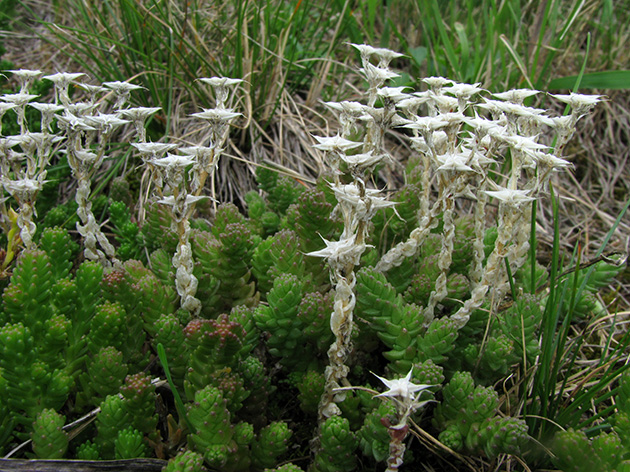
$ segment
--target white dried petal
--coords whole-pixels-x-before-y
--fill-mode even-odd
[[[223,77],[212,77],[210,78],[199,78],[198,80],[214,87],[218,87],[233,86],[242,83],[243,81],[242,79],[238,79]]]
[[[529,202],[535,200],[535,198],[528,196],[529,190],[519,190],[515,189],[501,188],[500,190],[490,191],[485,189],[485,193],[492,197],[496,198],[500,200],[505,203],[515,206],[520,206],[521,204]]]
[[[350,149],[356,148],[362,145],[362,143],[351,141],[342,137],[338,135],[331,137],[321,137],[313,135],[313,137],[317,140],[319,144],[314,145],[313,147],[320,150],[325,151],[333,151],[342,153]]]
[[[208,198],[212,198],[208,196],[199,196],[187,195],[183,205],[189,206],[199,201]],[[176,203],[179,203],[174,196],[168,196],[158,200],[158,203],[163,204],[169,206],[175,206]]]
[[[190,156],[184,156],[169,154],[165,157],[161,158],[156,158],[151,161],[156,166],[164,168],[184,168],[194,163],[194,159]]]
[[[407,124],[403,125],[403,127],[413,129],[417,129],[424,132],[432,132],[444,127],[448,125],[447,121],[442,119],[441,116],[429,117],[431,116],[424,116],[422,117],[418,116],[412,121]]]
[[[22,92],[18,93],[10,94],[3,94],[0,98],[6,102],[14,104],[18,106],[23,106],[39,96]]]
[[[468,160],[468,156],[463,154],[455,153],[448,153],[448,154],[437,156],[437,160],[440,165],[437,169],[439,171],[464,172],[470,172],[475,171],[471,167],[467,165]]]
[[[523,104],[524,100],[541,92],[531,89],[515,89],[504,92],[491,94],[498,99],[510,102],[517,104]]]
[[[145,143],[131,143],[132,146],[138,150],[142,154],[155,156],[177,149],[177,144],[169,143],[158,143],[149,142]]]
[[[123,125],[131,123],[130,121],[119,118],[116,114],[104,114],[99,112],[98,115],[91,116],[87,116],[84,118],[87,123],[103,133],[108,134],[117,128]]]
[[[451,94],[459,98],[469,98],[473,95],[477,94],[484,91],[484,89],[480,88],[480,83],[473,84],[461,83],[453,83],[453,85],[446,87],[442,89],[443,92]]]
[[[37,192],[41,190],[44,182],[41,182],[35,179],[24,178],[19,180],[12,180],[4,179],[2,183],[7,191],[16,198],[23,199],[29,199]]]
[[[434,76],[435,77],[430,77],[424,78],[421,80],[432,88],[436,89],[440,89],[446,85],[451,83],[452,85],[453,81],[442,77]]]
[[[382,87],[377,90],[377,95],[383,98],[385,98],[395,102],[398,102],[409,97],[409,95],[403,92],[404,90],[410,88],[405,86],[399,87]]]
[[[601,101],[605,99],[605,96],[601,95],[591,95],[579,94],[571,92],[571,93],[567,95],[559,94],[552,94],[550,95],[560,101],[569,105],[573,108],[579,110],[583,110],[591,108]]]
[[[198,118],[207,120],[211,122],[224,122],[228,123],[237,117],[242,116],[242,114],[235,112],[231,109],[213,108],[215,109],[204,109],[204,111],[192,114],[191,116]]]
[[[380,394],[376,395],[376,397],[387,397],[394,398],[396,397],[404,402],[409,402],[414,400],[416,396],[414,394],[432,387],[432,385],[422,384],[414,384],[411,380],[411,378],[413,367],[404,378],[389,380],[374,374],[376,377],[384,383],[388,390]]]
[[[81,73],[74,73],[60,72],[55,74],[45,76],[42,78],[52,81],[56,85],[61,86],[59,87],[64,88],[79,78],[87,74]]]
[[[121,110],[121,114],[126,117],[133,121],[139,121],[146,120],[150,116],[156,113],[161,110],[161,107],[134,107]]]
[[[59,111],[65,110],[63,106],[52,103],[45,103],[31,102],[27,104],[36,109],[42,113],[49,113],[53,114]]]
[[[350,155],[343,154],[339,157],[346,163],[353,168],[359,167],[360,168],[366,168],[377,164],[385,157],[381,154],[375,154],[371,151],[370,151],[366,153],[361,153]]]
[[[331,109],[341,112],[344,112],[350,115],[358,116],[364,113],[365,105],[358,102],[350,101],[344,101],[340,102],[324,102],[324,105]]]
[[[103,82],[103,86],[119,94],[126,94],[132,91],[143,89],[144,87],[134,84],[128,82],[118,81],[112,81],[110,82]]]
[[[377,80],[375,81],[383,82],[387,80],[395,78],[400,77],[400,75],[386,68],[375,66],[369,63],[366,63],[364,68],[360,68],[359,71],[365,75],[368,79],[368,81]]]

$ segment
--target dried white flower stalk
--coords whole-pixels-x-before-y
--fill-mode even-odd
[[[190,240],[190,230],[189,217],[196,202],[203,197],[192,196],[188,194],[184,177],[186,170],[194,162],[191,156],[178,156],[170,154],[165,157],[153,160],[153,163],[162,174],[162,178],[172,195],[157,202],[168,206],[173,219],[173,228],[178,236],[178,245],[172,260],[173,265],[176,270],[176,287],[180,300],[181,307],[195,316],[201,311],[201,303],[195,296],[198,284],[197,278],[193,274],[194,265]]]
[[[17,218],[17,223],[20,230],[20,237],[26,248],[31,249],[35,247],[33,240],[36,230],[36,225],[32,219],[36,215],[34,206],[37,194],[41,189],[44,182],[35,179],[25,178],[15,180],[11,180],[2,176],[2,182],[3,186],[8,193],[15,198],[19,205],[19,210]]]
[[[112,91],[116,97],[116,101],[114,104],[114,108],[117,110],[121,110],[128,101],[132,91],[139,90],[143,89],[144,87],[127,82],[117,81],[113,81],[111,82],[104,82],[103,87]]]
[[[481,280],[473,290],[470,297],[464,304],[451,318],[461,327],[467,323],[471,312],[480,307],[485,300],[488,291],[492,286],[497,287],[497,297],[505,281],[504,262],[510,241],[514,233],[514,226],[522,215],[520,207],[531,202],[535,199],[529,196],[527,191],[504,188],[496,191],[486,191],[487,194],[500,200],[499,207],[498,233],[494,248],[487,261]]]
[[[85,75],[84,73],[65,73],[62,72],[51,75],[44,76],[43,78],[53,82],[55,90],[55,103],[57,104],[61,103],[64,107],[70,105],[69,89],[69,85],[74,82],[79,78]]]

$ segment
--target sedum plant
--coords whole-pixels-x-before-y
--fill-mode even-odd
[[[559,276],[536,262],[530,228],[536,205],[550,189],[552,174],[571,165],[560,156],[578,121],[602,98],[571,94],[554,97],[572,108],[565,118],[523,104],[539,92],[523,89],[493,94],[474,84],[463,84],[439,77],[424,78],[424,92],[387,85],[397,74],[389,67],[400,54],[366,45],[353,45],[361,57],[360,74],[368,86],[361,101],[326,102],[326,107],[338,115],[339,131],[333,136],[314,136],[313,148],[323,153],[330,171],[308,190],[262,166],[256,173],[260,190],[244,196],[245,208],[213,201],[200,213],[201,200],[212,195],[216,166],[228,149],[230,128],[241,115],[229,106],[239,80],[215,77],[199,80],[214,90],[215,107],[191,114],[191,121],[204,119],[209,143],[148,142],[145,123],[158,109],[128,107],[129,96],[140,89],[125,81],[95,85],[80,83],[81,74],[54,74],[54,104],[33,106],[41,113],[42,135],[30,132],[22,113],[37,97],[27,96],[32,73],[15,74],[22,81],[20,97],[1,97],[2,111],[15,110],[20,136],[0,136],[1,182],[8,196],[0,207],[7,232],[6,281],[0,315],[0,407],[0,450],[15,458],[28,439],[35,457],[98,460],[154,457],[164,459],[164,470],[297,470],[397,470],[426,460],[411,436],[432,437],[432,443],[444,451],[496,465],[514,455],[525,461],[534,448],[530,436],[541,432],[524,418],[533,406],[525,401],[530,383],[510,384],[514,378],[526,379],[546,349],[549,314],[561,283],[575,288],[570,308],[584,321],[603,312],[595,294],[620,270],[611,259]],[[50,164],[65,155],[76,183],[77,243],[66,229],[38,227],[34,205]],[[625,377],[616,396],[620,412],[603,411],[615,430],[591,442],[578,431],[577,412],[558,415],[569,432],[557,435],[557,463],[572,468],[572,447],[617,453],[627,435]],[[112,160],[113,142],[125,129],[133,142],[124,144],[139,164],[137,206],[123,178],[110,183],[109,226],[98,221],[91,197],[97,171]],[[405,184],[395,181],[397,158],[384,137],[394,131],[406,136],[412,155],[406,164]],[[612,383],[622,371],[616,369],[601,381]],[[16,190],[27,179],[31,190]],[[377,378],[387,389],[377,392]]]

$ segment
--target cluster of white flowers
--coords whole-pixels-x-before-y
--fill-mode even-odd
[[[472,296],[453,317],[461,327],[466,323],[470,312],[482,304],[492,286],[494,300],[501,300],[507,289],[507,276],[504,263],[507,257],[513,272],[523,265],[527,254],[532,202],[546,189],[552,173],[571,166],[570,162],[560,156],[565,145],[575,131],[575,126],[580,117],[589,112],[602,97],[573,94],[551,96],[571,106],[571,114],[561,117],[551,117],[546,110],[525,106],[523,101],[540,93],[534,90],[520,89],[491,95],[476,84],[462,84],[440,77],[422,79],[429,89],[423,92],[405,93],[399,89],[388,88],[386,93],[375,92],[374,96],[382,97],[383,111],[394,104],[395,111],[371,112],[371,116],[387,116],[387,124],[412,130],[411,147],[422,157],[422,196],[418,218],[419,224],[406,241],[402,242],[383,255],[376,268],[384,272],[402,263],[405,258],[417,256],[425,239],[436,226],[440,217],[443,223],[438,264],[441,271],[425,311],[425,322],[430,323],[435,308],[446,296],[446,279],[451,263],[455,230],[453,221],[456,198],[464,198],[474,201],[474,225],[473,262],[470,275]],[[498,202],[498,235],[494,250],[484,265],[484,235],[486,227],[486,206],[491,198]],[[503,183],[488,178],[491,168],[497,170],[505,159],[510,159],[510,174]],[[541,141],[541,136],[554,135],[556,143],[553,149]],[[437,187],[437,198],[432,200],[432,193]],[[427,112],[423,115],[418,112],[422,106]],[[345,117],[342,122],[346,127],[348,121]]]
[[[138,152],[145,165],[145,172],[142,179],[142,195],[149,196],[152,188],[158,203],[167,206],[172,217],[174,231],[178,236],[178,243],[172,262],[176,272],[175,276],[176,288],[180,298],[181,307],[196,316],[201,309],[201,301],[195,297],[198,285],[197,279],[193,274],[194,263],[190,241],[190,226],[189,222],[197,202],[205,197],[201,195],[207,178],[213,178],[215,169],[229,135],[229,126],[240,114],[226,107],[227,102],[230,98],[230,90],[242,80],[214,77],[199,79],[214,88],[216,99],[216,107],[191,115],[196,118],[206,120],[210,128],[210,143],[206,146],[201,145],[181,147],[174,144],[145,142],[145,134],[138,133],[139,142],[132,144]],[[132,120],[137,129],[144,129],[143,121],[153,109],[133,109],[122,112]]]
[[[324,151],[333,173],[331,185],[338,201],[337,211],[343,216],[344,228],[339,241],[324,241],[326,248],[309,254],[327,259],[335,289],[335,302],[330,324],[336,340],[329,351],[330,365],[326,372],[326,391],[320,405],[320,417],[338,414],[333,395],[346,381],[347,368],[344,363],[348,353],[353,320],[355,269],[365,248],[371,219],[375,212],[392,204],[380,195],[379,189],[366,188],[367,177],[379,164],[384,164],[386,181],[391,185],[388,163],[392,158],[384,148],[383,136],[387,129],[397,126],[411,131],[411,147],[422,159],[422,195],[418,215],[418,226],[408,238],[383,255],[375,268],[384,272],[401,264],[404,259],[417,256],[425,239],[441,220],[443,225],[438,261],[440,272],[424,313],[427,325],[433,318],[435,309],[447,295],[446,283],[452,260],[455,235],[454,217],[457,199],[464,198],[473,201],[474,232],[473,261],[470,274],[471,296],[452,317],[460,327],[466,324],[471,311],[478,308],[492,290],[492,298],[499,303],[508,287],[504,260],[508,260],[513,272],[521,267],[527,256],[532,203],[546,188],[553,172],[571,166],[559,154],[574,131],[576,122],[603,97],[572,94],[553,96],[571,106],[571,114],[566,117],[550,117],[546,110],[524,106],[525,100],[541,92],[523,89],[491,94],[476,84],[457,83],[442,77],[425,77],[426,91],[407,93],[404,87],[386,87],[387,81],[398,76],[388,68],[390,61],[401,55],[385,49],[353,44],[360,53],[362,62],[361,72],[367,82],[366,104],[355,102],[327,102],[326,106],[338,113],[341,130],[333,137],[316,137],[315,148]],[[487,222],[487,204],[491,199],[498,203],[498,234],[494,249],[486,260],[484,249],[484,238]],[[491,169],[497,171],[506,159],[510,159],[510,173],[503,182],[489,178]],[[555,151],[540,141],[540,137],[555,132]],[[340,179],[341,169],[350,174],[354,182],[342,184]],[[359,130],[363,131],[361,141],[350,140]]]
[[[128,82],[105,82],[101,86],[78,82],[86,75],[82,73],[59,73],[43,76],[42,71],[21,70],[9,71],[19,82],[20,92],[0,96],[0,123],[7,111],[12,110],[16,113],[20,135],[4,136],[0,127],[0,183],[19,205],[17,221],[21,231],[20,236],[26,247],[32,247],[36,227],[33,220],[36,197],[45,182],[46,169],[55,152],[66,153],[68,163],[77,182],[76,201],[78,205],[77,213],[80,220],[76,227],[84,240],[84,254],[86,258],[100,261],[107,269],[118,264],[113,247],[103,232],[92,211],[90,199],[92,179],[103,164],[113,133],[123,125],[131,125],[135,129],[136,141],[132,144],[146,168],[142,177],[139,221],[143,221],[145,201],[150,198],[168,207],[173,217],[173,227],[180,238],[173,262],[176,272],[176,284],[182,307],[196,315],[202,305],[195,297],[197,281],[193,274],[192,252],[189,240],[190,228],[188,221],[193,213],[196,202],[203,198],[202,193],[206,180],[212,178],[220,156],[227,142],[230,123],[240,114],[227,107],[233,88],[242,80],[216,77],[199,79],[214,88],[217,106],[192,115],[208,122],[210,129],[210,143],[205,145],[181,147],[176,144],[147,142],[146,121],[161,109],[153,107],[128,107],[131,93],[143,88]],[[34,101],[38,97],[29,93],[33,80],[42,77],[54,83],[54,103],[41,103]],[[41,112],[41,132],[30,132],[24,115],[27,105]],[[9,231],[10,217],[3,198],[0,202],[0,213],[3,229]],[[73,101],[70,92],[71,84],[84,92],[78,94],[80,101]],[[53,133],[53,122],[60,131]]]
[[[386,80],[397,76],[389,70],[389,61],[401,55],[388,50],[353,44],[359,50],[362,60],[361,71],[368,83],[367,106],[354,102],[330,102],[325,105],[339,113],[342,126],[341,133],[333,137],[315,137],[318,143],[314,147],[324,152],[333,171],[332,189],[338,200],[337,210],[343,218],[344,228],[339,241],[324,241],[327,247],[308,255],[326,258],[330,269],[331,279],[335,287],[334,309],[330,323],[335,339],[328,352],[330,362],[325,372],[326,382],[325,391],[319,406],[320,419],[340,414],[334,391],[347,382],[346,377],[349,370],[344,361],[351,350],[351,339],[355,301],[354,289],[356,281],[354,270],[367,246],[366,242],[370,220],[379,209],[394,205],[381,196],[379,190],[366,188],[366,181],[376,166],[390,158],[383,150],[383,136],[395,116],[395,105],[401,94],[401,90],[382,87]],[[365,139],[361,142],[350,141],[349,137],[361,122],[365,123]],[[339,178],[342,166],[349,172],[353,180],[350,184],[343,184]],[[379,96],[385,105],[382,109],[374,106]]]
[[[525,100],[541,92],[523,89],[491,94],[476,84],[457,83],[442,77],[425,77],[426,91],[408,93],[404,87],[387,87],[387,81],[399,76],[389,69],[390,61],[401,55],[385,49],[352,44],[360,53],[362,64],[360,71],[368,83],[365,105],[358,102],[328,102],[325,106],[338,113],[341,129],[335,137],[315,137],[315,148],[324,151],[333,173],[331,185],[338,202],[336,210],[343,218],[344,228],[339,241],[324,241],[325,247],[308,255],[326,258],[335,290],[334,310],[331,316],[331,329],[336,338],[328,353],[330,362],[325,374],[326,384],[320,405],[320,420],[341,413],[334,402],[343,400],[343,392],[348,389],[346,358],[349,352],[355,302],[355,270],[366,247],[371,218],[379,209],[393,206],[378,190],[366,186],[367,177],[381,164],[388,187],[393,185],[389,165],[393,159],[385,148],[383,137],[387,129],[397,127],[410,130],[410,145],[421,158],[421,199],[417,217],[418,225],[407,239],[386,252],[377,264],[375,269],[385,272],[418,255],[423,243],[432,230],[442,223],[441,246],[437,255],[440,272],[424,312],[424,321],[427,326],[434,317],[434,311],[447,295],[446,285],[454,251],[456,202],[462,198],[472,201],[474,226],[473,259],[469,275],[471,295],[451,317],[460,328],[467,323],[470,313],[489,298],[499,304],[508,289],[506,259],[513,273],[523,265],[528,254],[532,204],[546,188],[553,172],[572,166],[560,154],[574,132],[576,123],[603,97],[573,94],[552,96],[570,106],[571,114],[560,117],[550,117],[546,110],[524,106]],[[411,384],[411,370],[405,378],[390,381],[379,377],[390,389],[379,396],[391,398],[397,405],[399,423],[389,426],[391,439],[388,470],[397,470],[402,463],[407,416],[423,405],[416,394],[429,386]],[[498,204],[498,233],[492,253],[486,259],[484,238],[487,225],[487,205],[492,200]],[[510,172],[503,181],[496,178],[508,158]],[[553,149],[540,140],[549,134],[556,141]],[[350,184],[341,183],[342,170],[353,178]]]

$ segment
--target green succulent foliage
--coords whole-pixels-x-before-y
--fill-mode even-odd
[[[466,347],[463,351],[465,365],[469,366],[471,370],[477,372],[476,376],[477,380],[481,380],[485,383],[490,383],[507,375],[510,370],[511,366],[520,360],[515,354],[514,342],[506,335],[501,333],[496,335],[492,334],[486,340],[485,344],[472,344]]]
[[[525,293],[515,301],[511,307],[500,314],[498,318],[499,326],[501,330],[514,344],[514,353],[517,358],[522,360],[524,356],[529,366],[531,365],[540,351],[538,339],[538,334],[542,320],[542,315],[541,302],[538,297]]]
[[[321,426],[321,450],[315,457],[313,466],[313,470],[318,472],[353,471],[356,467],[356,457],[354,453],[359,444],[359,440],[354,432],[351,431],[348,420],[339,416],[334,416],[327,419]]]
[[[246,358],[260,343],[260,336],[261,334],[254,320],[254,316],[255,308],[242,305],[233,308],[228,315],[229,321],[239,323],[244,331],[244,336],[242,340],[242,347],[238,354],[239,358]]]
[[[79,377],[80,384],[82,388],[77,397],[77,406],[99,404],[105,397],[118,393],[129,370],[128,364],[124,361],[122,353],[112,346],[108,346],[101,349],[87,361],[87,370],[81,373]]]
[[[299,240],[297,234],[291,230],[282,230],[266,240],[262,241],[257,247],[252,256],[252,273],[256,278],[259,291],[261,294],[265,294],[272,288],[274,279],[281,274],[292,274],[304,279],[305,271],[304,256],[299,246]]]
[[[285,422],[275,421],[261,429],[251,447],[252,465],[257,468],[270,468],[277,464],[282,456],[288,451],[289,443],[292,433],[288,426]]]
[[[527,426],[523,420],[509,417],[492,417],[483,421],[479,426],[475,425],[467,436],[466,449],[473,451],[482,449],[488,459],[495,459],[501,454],[513,454],[518,455],[529,439]]]
[[[82,460],[88,461],[92,461],[101,460],[99,448],[95,443],[89,440],[80,445],[77,449],[76,453],[77,459]]]
[[[44,409],[36,417],[31,434],[32,446],[36,458],[41,459],[59,459],[63,458],[67,450],[69,442],[68,434],[62,429],[65,423],[65,417],[61,415],[52,409]]]
[[[177,307],[177,294],[170,284],[165,284],[150,270],[144,266],[142,262],[135,260],[128,260],[123,264],[121,269],[110,272],[103,280],[106,298],[112,302],[118,302],[124,307],[127,317],[128,328],[135,341],[134,348],[139,349],[144,339],[143,329],[151,336],[155,335],[155,324],[161,315],[175,312]]]
[[[444,382],[445,378],[443,371],[444,371],[443,367],[437,364],[432,359],[428,359],[422,362],[414,364],[413,368],[412,379],[415,384],[433,385],[438,386]]]
[[[205,461],[209,466],[220,470],[227,464],[230,457],[235,454],[238,447],[234,438],[234,427],[231,423],[230,413],[227,407],[227,402],[223,397],[220,390],[210,385],[196,392],[194,402],[189,405],[187,416],[193,427],[195,432],[188,435],[188,441],[190,446],[204,456]]]
[[[577,431],[571,429],[556,433],[552,445],[552,450],[555,456],[553,460],[555,466],[565,472],[578,472],[587,471],[603,472],[615,470],[625,470],[618,466],[627,466],[623,464],[627,451],[627,445],[622,444],[621,439],[614,433],[602,433],[591,440],[583,431]]]
[[[9,405],[4,401],[0,403],[0,454],[4,454],[4,447],[12,437],[15,420],[15,414],[10,409]],[[3,370],[0,367],[0,394],[3,398],[7,398],[8,392],[8,383],[3,374]]]
[[[333,217],[332,212],[335,204],[333,196],[332,202],[327,198],[327,194],[324,189],[331,193],[327,186],[322,185],[320,189],[310,189],[305,191],[300,195],[295,203],[287,209],[287,226],[295,231],[298,235],[300,239],[300,246],[303,252],[308,253],[319,249],[323,246],[322,242],[322,238],[329,240],[334,240],[341,230],[341,223],[337,217]]]
[[[128,203],[121,201],[111,201],[109,208],[110,221],[113,225],[112,229],[118,244],[116,252],[118,259],[125,261],[131,259],[143,260],[146,257],[144,249],[145,245],[144,238],[139,226],[133,221]]]
[[[101,457],[106,460],[115,458],[115,442],[122,425],[128,425],[132,419],[129,411],[124,405],[125,401],[117,395],[111,395],[106,397],[100,405],[100,411],[97,415],[96,420],[97,437],[95,443],[98,445]]]
[[[250,470],[252,462],[251,446],[255,439],[254,427],[251,423],[241,422],[235,425],[234,430],[234,440],[237,445],[237,450],[226,470],[234,471],[237,472],[243,470]]]
[[[73,265],[73,261],[79,250],[79,245],[74,242],[67,231],[58,227],[44,229],[42,233],[38,244],[39,248],[45,252],[49,256],[53,273],[53,280],[57,281],[61,279],[68,278]]]
[[[228,225],[236,223],[246,225],[247,221],[244,215],[241,214],[237,206],[231,203],[223,203],[217,207],[215,216],[213,220],[211,230],[214,236],[219,240],[219,235],[227,230]]]
[[[119,432],[114,443],[115,449],[115,459],[129,459],[146,457],[148,451],[144,441],[143,434],[132,427],[127,427]]]
[[[73,199],[63,203],[61,203],[54,206],[47,211],[44,211],[38,208],[38,213],[44,215],[40,225],[43,228],[48,228],[59,227],[68,230],[74,230],[79,220],[77,213],[78,204]],[[45,200],[42,198],[38,198],[38,202]]]
[[[307,327],[304,322],[306,315],[301,318],[298,316],[304,296],[303,292],[304,282],[294,275],[288,274],[279,276],[274,281],[273,287],[267,295],[268,305],[261,305],[255,310],[254,317],[256,324],[261,331],[267,333],[266,345],[268,350],[273,356],[278,357],[281,364],[296,371],[305,371],[311,368],[317,370],[320,360],[313,353],[314,347],[305,334]]]
[[[151,382],[151,378],[144,373],[136,373],[126,377],[124,384],[120,391],[125,401],[124,406],[128,413],[131,420],[131,425],[140,432],[150,437],[156,435],[156,428],[158,420],[155,409],[155,399],[156,401],[155,387]]]
[[[256,179],[261,190],[265,193],[266,199],[269,209],[279,215],[284,215],[289,207],[298,197],[302,192],[302,188],[298,187],[292,179],[284,176],[279,176],[276,171],[260,166],[256,169]]]
[[[123,203],[129,207],[133,207],[137,199],[134,198],[129,181],[123,175],[112,178],[109,184],[109,197],[114,202],[119,202]],[[111,212],[111,207],[112,203],[110,203],[110,214]]]
[[[312,415],[316,415],[317,413],[320,400],[324,392],[325,386],[325,374],[312,370],[303,374],[296,385],[299,391],[298,398],[302,410],[306,413]]]
[[[228,368],[220,369],[212,373],[210,383],[220,389],[224,397],[227,401],[228,410],[233,413],[237,412],[243,407],[243,403],[251,393],[245,388],[243,378],[237,373]]]
[[[216,302],[211,299],[213,306],[206,305],[217,314],[227,312],[234,306],[243,305],[251,306],[256,304],[258,298],[250,267],[252,254],[255,248],[252,233],[246,225],[240,222],[224,224],[223,229],[216,222],[212,232],[217,235],[213,237],[207,233],[201,232],[194,234],[192,242],[193,256],[203,269],[204,273],[212,275],[219,283],[216,289]],[[221,214],[225,215],[226,211]]]
[[[94,315],[91,321],[91,326],[88,341],[88,348],[91,353],[95,354],[102,348],[112,346],[122,352],[126,347],[127,338],[126,313],[124,308],[120,303],[107,301],[97,307]]]
[[[620,273],[624,270],[626,264],[614,264],[602,260],[585,270],[578,271],[577,276],[577,285],[579,288],[586,279],[586,289],[591,292],[596,292],[600,289],[609,286],[611,281]]]
[[[417,227],[418,222],[417,218],[417,214],[420,207],[421,195],[421,191],[419,187],[413,184],[407,184],[392,195],[391,201],[396,202],[395,208],[390,207],[376,213],[371,220],[375,230],[370,233],[373,235],[371,243],[377,247],[386,250],[398,243],[405,240],[413,229]]]
[[[201,472],[203,469],[203,464],[204,460],[202,455],[193,451],[187,450],[178,453],[175,457],[171,458],[163,470],[163,472]]]
[[[53,312],[50,302],[52,285],[55,281],[50,257],[43,250],[22,251],[11,278],[9,286],[3,291],[3,311],[0,323],[21,322],[28,327],[33,336],[38,338],[43,337],[46,321],[52,316]]]
[[[620,438],[623,444],[626,445],[630,444],[630,414],[623,411],[618,411],[612,416],[611,420],[614,430]],[[628,446],[625,447],[628,449]]]
[[[423,335],[418,338],[417,342],[419,355],[418,360],[424,361],[429,359],[438,364],[444,364],[448,359],[448,355],[452,352],[455,347],[455,343],[458,337],[458,330],[454,322],[447,318],[439,318],[433,320]]]
[[[152,345],[157,352],[157,346],[161,343],[164,347],[168,361],[169,369],[174,382],[179,388],[183,387],[184,377],[187,370],[189,354],[188,346],[185,342],[184,330],[177,317],[173,314],[163,314],[156,322],[154,326],[155,331],[155,335],[152,339]]]
[[[363,425],[365,414],[373,405],[366,405],[365,396],[361,394],[368,392],[346,391],[348,392],[344,392],[344,396],[342,401],[337,403],[342,413],[341,415],[349,421],[351,430],[356,431]],[[322,384],[322,394],[324,392]]]
[[[0,328],[0,369],[2,373],[4,394],[3,398],[15,419],[21,423],[30,424],[39,412],[46,408],[57,410],[65,403],[72,385],[72,378],[63,370],[57,369],[51,370],[48,365],[38,359],[36,340],[29,329],[21,323],[8,323]]]
[[[385,461],[389,456],[389,444],[391,439],[387,427],[383,424],[382,419],[395,418],[396,414],[396,409],[393,402],[380,402],[378,406],[366,415],[363,425],[357,433],[357,437],[359,438],[361,451],[365,456],[374,458],[375,461],[380,462]]]
[[[257,191],[249,191],[244,197],[245,203],[246,203],[250,226],[255,232],[263,237],[267,237],[276,233],[278,230],[282,221],[279,214],[270,210],[264,198]]]
[[[175,287],[175,271],[172,262],[172,256],[163,249],[158,249],[150,253],[149,260],[149,265],[152,271],[156,276],[165,286],[170,286],[173,290]]]
[[[311,344],[315,346],[315,351],[324,354],[334,341],[334,337],[330,329],[330,319],[333,308],[334,297],[330,291],[323,295],[321,292],[310,292],[303,295],[299,306],[297,316],[303,327],[303,333],[305,337]]]
[[[619,385],[615,399],[618,410],[626,413],[630,414],[630,374],[628,371],[624,371],[624,372],[619,378]]]
[[[524,421],[516,418],[497,416],[499,404],[499,397],[495,390],[491,387],[476,386],[471,374],[467,371],[457,371],[449,382],[442,388],[442,401],[436,407],[433,420],[434,425],[441,430],[438,439],[449,447],[457,451],[477,454],[482,453],[491,459],[495,458],[500,454],[519,454],[528,439],[528,430]]]
[[[266,412],[266,407],[269,402],[269,398],[276,388],[272,385],[270,376],[265,366],[257,357],[250,356],[242,360],[239,366],[240,372],[244,382],[245,389],[249,392],[249,396],[244,400],[242,409],[239,412],[239,416],[253,425],[258,430],[268,423]]]
[[[424,320],[421,309],[414,305],[405,304],[402,297],[397,293],[395,288],[388,282],[384,275],[371,268],[362,268],[357,273],[357,282],[356,286],[357,298],[357,314],[368,322],[369,326],[390,350],[384,353],[385,358],[391,362],[390,368],[399,374],[406,374],[418,357],[417,340],[422,328]]]
[[[516,273],[514,279],[517,286],[522,287],[524,293],[531,294],[536,293],[538,288],[544,285],[548,281],[549,275],[547,269],[537,261],[535,263],[533,281],[533,286],[532,283],[532,272],[531,259],[528,258],[520,269]]]
[[[229,369],[236,368],[240,359],[238,355],[242,349],[245,332],[240,324],[229,320],[227,315],[223,314],[217,320],[203,320],[197,319],[190,322],[183,331],[190,354],[184,385],[186,394],[191,399],[195,396],[195,392],[211,384],[215,385],[217,380],[216,374],[223,369]],[[245,397],[244,393],[239,393],[236,397],[241,399],[236,401],[238,405]],[[232,381],[239,383],[239,378]],[[242,386],[237,389],[242,391]]]
[[[265,471],[263,472],[304,472],[304,470],[298,466],[293,464],[294,463],[286,463],[288,464],[283,464],[283,465],[276,468],[270,469],[265,469]]]
[[[162,205],[155,203],[149,203],[146,207],[146,213],[145,218],[142,224],[141,231],[144,239],[144,243],[149,251],[152,252],[158,249],[163,249],[169,254],[174,254],[178,240],[177,234],[171,228],[172,219],[167,208]]]

